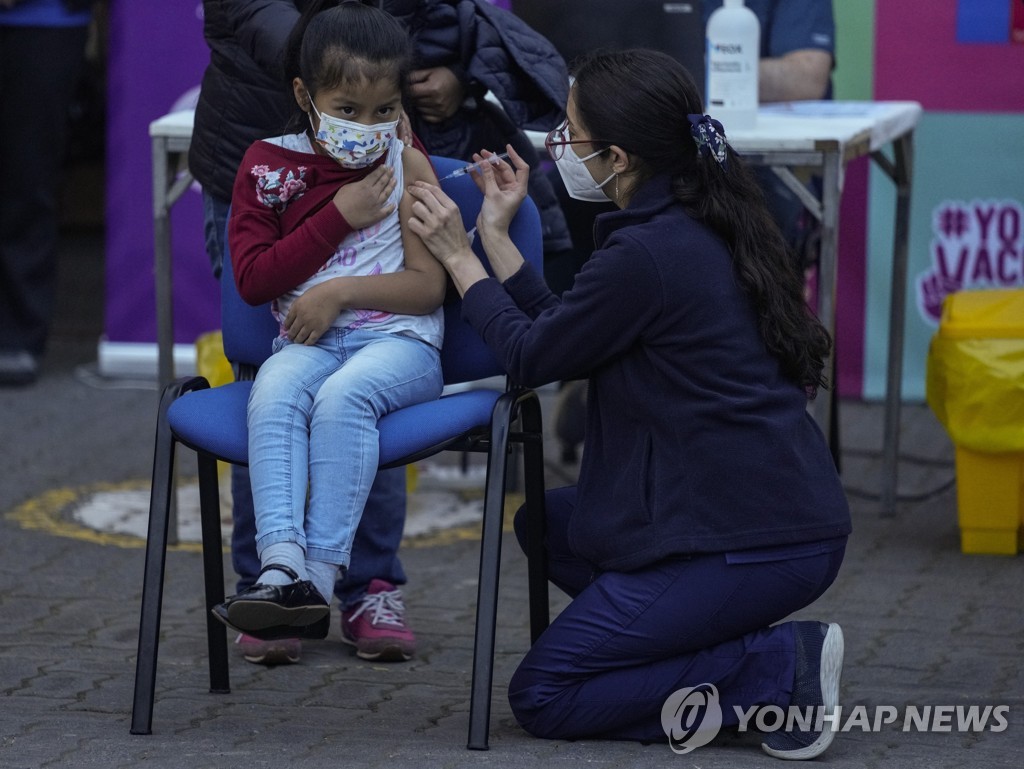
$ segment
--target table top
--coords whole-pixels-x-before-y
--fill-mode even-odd
[[[801,101],[767,104],[759,108],[756,127],[749,130],[728,132],[729,143],[739,152],[766,151],[809,151],[841,148],[856,143],[866,143],[866,151],[874,151],[915,129],[922,113],[922,106],[916,102],[876,101]]]
[[[163,116],[149,124],[149,135],[153,138],[158,137],[180,139],[190,139],[192,135],[195,111],[193,108],[171,112]]]
[[[863,144],[860,154],[877,150],[894,140],[914,130],[922,113],[922,106],[916,102],[888,101],[803,101],[767,104],[759,108],[757,124],[753,130],[729,132],[728,141],[738,152],[759,153],[841,151],[855,144]],[[534,147],[543,152],[546,133],[538,131],[526,131]]]

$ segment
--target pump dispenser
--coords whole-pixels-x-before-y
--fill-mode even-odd
[[[707,112],[722,123],[727,134],[731,130],[749,130],[756,126],[758,103],[758,70],[760,46],[760,24],[755,14],[745,6],[743,0],[724,0],[724,4],[710,15],[706,30],[706,94]]]

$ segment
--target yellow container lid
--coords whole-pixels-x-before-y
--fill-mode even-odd
[[[939,336],[951,339],[984,338],[1024,338],[1024,289],[1000,289],[963,290],[949,295],[943,301],[942,316],[938,332]]]

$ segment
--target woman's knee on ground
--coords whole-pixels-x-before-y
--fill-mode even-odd
[[[571,738],[559,731],[563,721],[564,707],[560,701],[568,694],[573,685],[569,678],[556,676],[521,664],[511,678],[508,689],[508,694],[510,706],[517,721],[524,730],[534,736],[548,739]]]

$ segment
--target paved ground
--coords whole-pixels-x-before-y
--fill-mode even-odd
[[[410,541],[404,552],[410,621],[419,635],[421,654],[407,665],[377,665],[356,660],[338,641],[336,626],[327,642],[307,643],[302,664],[276,670],[252,666],[233,655],[231,694],[207,693],[199,555],[186,547],[170,553],[153,735],[130,736],[129,726],[143,557],[137,539],[97,534],[72,522],[74,507],[97,489],[144,486],[150,470],[156,390],[144,383],[102,382],[89,374],[102,324],[95,297],[102,294],[100,242],[97,237],[80,237],[63,260],[61,317],[41,381],[31,389],[0,391],[0,445],[4,446],[0,497],[0,766],[16,769],[43,767],[365,767],[488,766],[701,767],[774,766],[753,736],[726,735],[694,753],[676,756],[665,743],[642,745],[601,741],[573,743],[532,739],[514,724],[503,688],[527,645],[524,563],[510,537],[505,544],[490,752],[465,750],[477,544],[470,529]],[[837,621],[844,626],[848,648],[842,702],[850,712],[859,705],[870,717],[889,706],[898,712],[897,722],[870,732],[858,725],[840,735],[821,761],[835,767],[1019,767],[1024,749],[1024,557],[965,556],[959,552],[952,447],[926,407],[909,403],[904,409],[899,511],[893,519],[878,515],[881,405],[842,403],[843,476],[854,510],[855,530],[838,583],[805,615]],[[1008,705],[1002,731],[959,732],[954,714],[950,731],[900,730],[909,707]],[[550,463],[552,484],[572,469]]]

